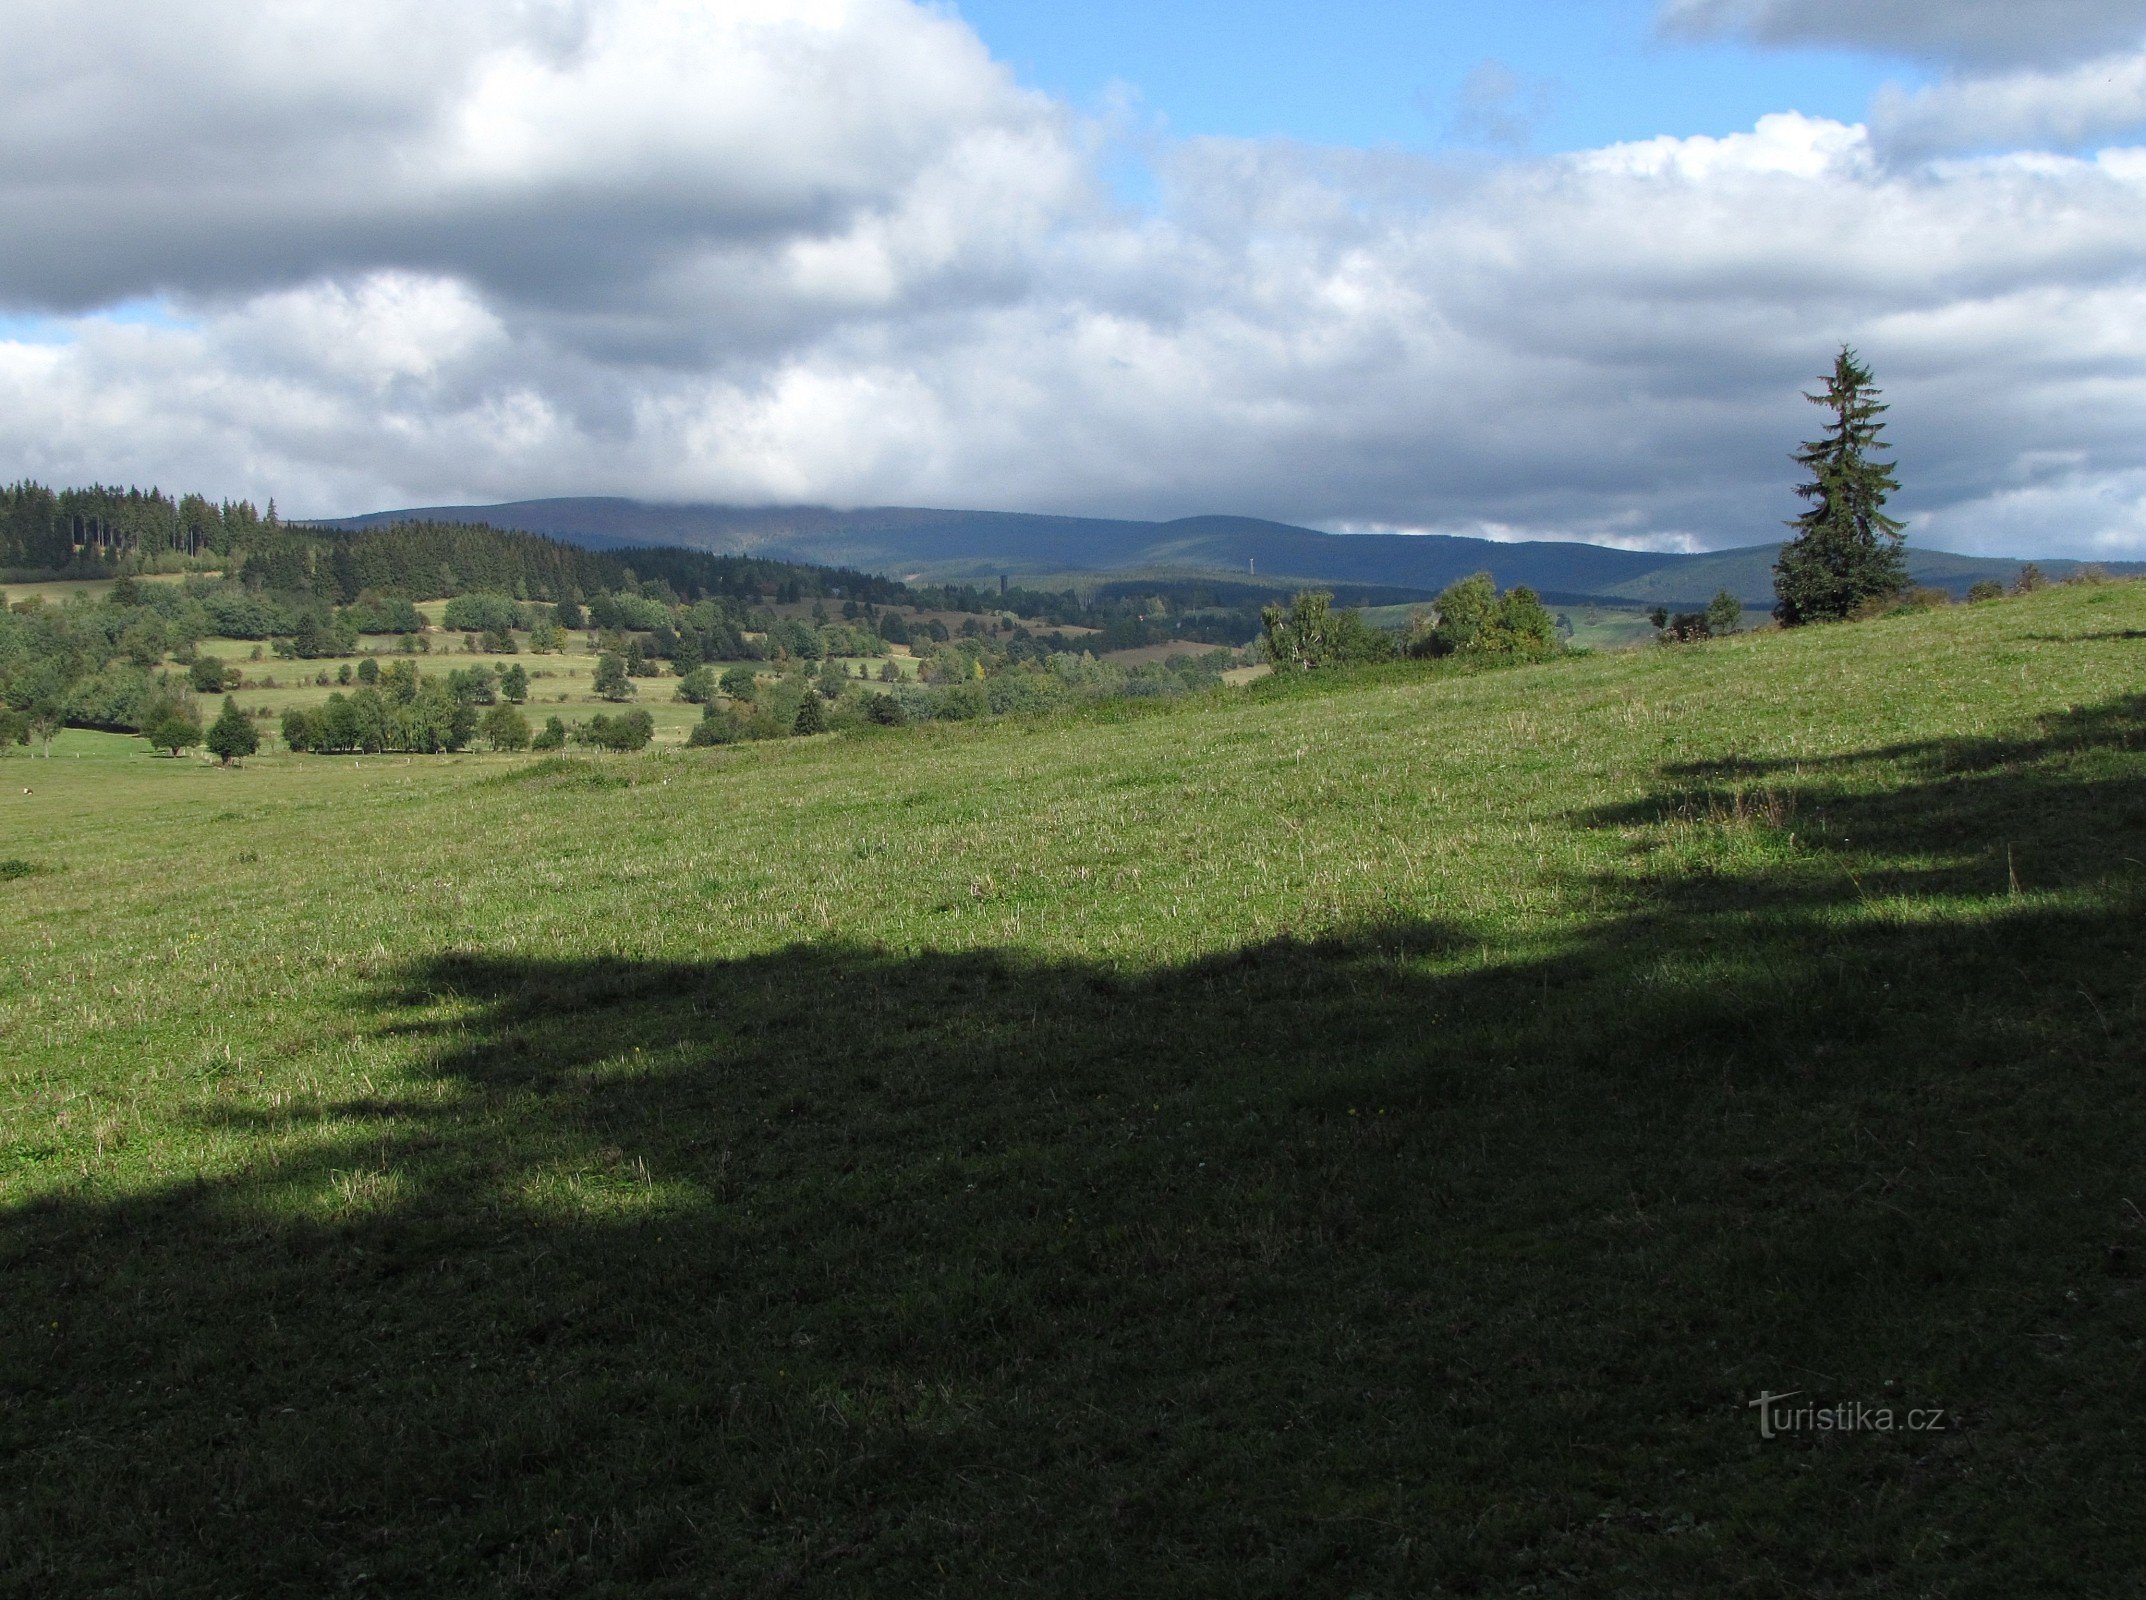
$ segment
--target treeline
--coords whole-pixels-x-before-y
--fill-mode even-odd
[[[1289,606],[1270,605],[1263,611],[1261,650],[1277,672],[1303,671],[1412,658],[1466,657],[1499,660],[1545,659],[1564,649],[1556,619],[1533,590],[1521,585],[1500,593],[1489,573],[1478,573],[1447,586],[1428,607],[1418,608],[1399,630],[1375,629],[1353,608],[1335,609],[1330,592],[1300,592]]]
[[[1272,593],[1256,586],[1190,578],[1182,581],[1104,584],[1085,598],[1076,590],[1046,591],[1001,583],[996,590],[969,585],[918,586],[909,591],[908,603],[918,608],[976,615],[1007,613],[1039,628],[1083,627],[1099,630],[1100,637],[1084,641],[1087,648],[1103,652],[1171,643],[1204,643],[1219,646],[1240,646],[1258,633],[1260,606]]]
[[[175,498],[159,490],[97,486],[56,491],[26,480],[0,489],[0,569],[57,575],[98,575],[161,570],[163,557],[192,558],[230,553],[268,521],[247,501],[214,503],[197,494]]]
[[[891,579],[847,569],[661,547],[593,551],[552,538],[472,524],[415,520],[351,532],[284,522],[272,503],[264,513],[245,500],[213,503],[204,497],[108,486],[56,490],[27,481],[0,489],[0,567],[21,582],[33,577],[100,578],[184,570],[188,564],[217,565],[251,592],[265,593],[297,607],[350,605],[366,595],[420,600],[479,590],[553,602],[659,585],[683,600],[716,597],[792,603],[823,596],[893,603],[909,598],[904,586]]]
[[[826,662],[813,674],[801,660],[773,679],[735,668],[720,679],[721,699],[690,679],[680,685],[682,698],[704,698],[703,718],[687,741],[697,747],[807,735],[870,724],[895,725],[934,721],[968,721],[1020,713],[1035,713],[1102,699],[1167,697],[1220,687],[1237,656],[1229,651],[1173,656],[1163,662],[1126,666],[1082,654],[1014,655],[972,636],[927,662],[925,681],[912,683],[889,669],[885,676],[852,676],[840,663]]]

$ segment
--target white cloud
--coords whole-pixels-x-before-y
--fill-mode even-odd
[[[1299,520],[1679,547],[1762,541],[1795,511],[1787,452],[1819,419],[1799,398],[1843,338],[1861,345],[1888,390],[1917,534],[2031,550],[2146,554],[2146,151],[1978,157],[1916,167],[1878,160],[1863,129],[1786,113],[1729,138],[1650,140],[1570,157],[1486,166],[1244,140],[1161,145],[1157,209],[1128,215],[1097,199],[1095,132],[1014,85],[955,21],[891,0],[695,5],[648,0],[424,9],[350,4],[312,18],[335,51],[298,51],[305,16],[262,44],[232,32],[243,8],[196,4],[193,29],[151,30],[161,49],[192,39],[211,85],[268,96],[236,123],[186,102],[193,63],[142,46],[119,66],[134,94],[103,154],[0,141],[0,215],[15,240],[63,179],[86,201],[58,243],[0,257],[0,288],[22,306],[89,305],[159,287],[185,315],[176,326],[71,318],[71,343],[0,343],[0,438],[14,471],[248,492],[310,514],[546,494],[958,504],[1155,516],[1225,509]],[[143,218],[126,151],[168,114],[172,148],[147,157],[171,192]],[[27,100],[65,101],[89,67],[46,39]],[[10,12],[0,44],[39,43]]]
[[[2070,149],[2146,128],[2146,52],[2107,56],[2060,70],[2033,70],[1950,80],[1920,90],[1883,89],[1872,108],[1873,131],[1890,158],[1913,161],[1954,151],[2042,146]]]

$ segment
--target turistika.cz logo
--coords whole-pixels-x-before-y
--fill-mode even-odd
[[[1814,1402],[1798,1406],[1789,1403],[1805,1394],[1801,1390],[1778,1394],[1764,1392],[1746,1406],[1757,1411],[1762,1438],[1770,1440],[1787,1433],[1810,1432],[1840,1433],[1909,1431],[1914,1432],[1946,1431],[1946,1415],[1942,1408],[1896,1408],[1889,1406],[1874,1406],[1858,1401],[1819,1405]]]

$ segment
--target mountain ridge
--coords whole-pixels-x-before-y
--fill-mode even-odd
[[[1497,541],[1442,534],[1340,534],[1252,517],[1212,514],[1159,521],[920,507],[747,506],[641,501],[623,497],[558,497],[491,504],[415,507],[314,522],[317,527],[355,529],[414,519],[481,522],[600,547],[664,545],[856,568],[914,581],[967,582],[1062,580],[1162,571],[1270,584],[1333,583],[1430,594],[1471,573],[1487,569],[1503,585],[1529,584],[1555,603],[1698,606],[1724,587],[1747,605],[1770,605],[1775,543],[1693,554],[1632,551],[1574,540]],[[1960,594],[1976,581],[2014,582],[2025,562],[2014,558],[1967,556],[1910,546],[1909,569],[1913,580]],[[2037,563],[2052,578],[2064,577],[2087,563],[2055,558]],[[2146,563],[2108,563],[2109,571],[2146,575]]]

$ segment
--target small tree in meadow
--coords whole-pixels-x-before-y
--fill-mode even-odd
[[[621,656],[610,652],[605,652],[599,656],[592,687],[600,698],[616,702],[628,700],[635,695],[636,690],[627,673],[627,664]]]
[[[234,699],[226,696],[220,713],[205,735],[207,748],[225,765],[258,752],[259,734],[250,718],[240,710]]]
[[[500,675],[499,692],[506,701],[516,705],[526,702],[529,694],[529,674],[520,662],[511,665]]]
[[[1743,607],[1741,601],[1724,588],[1708,604],[1705,614],[1710,632],[1716,636],[1726,636],[1737,631],[1741,621]]]
[[[202,741],[203,731],[199,716],[189,708],[168,704],[157,710],[142,732],[154,749],[169,751],[175,759],[186,750],[198,746]]]
[[[824,700],[816,693],[807,693],[801,702],[792,727],[793,734],[800,736],[816,735],[828,731]]]
[[[478,731],[495,751],[522,751],[530,748],[532,733],[527,718],[511,704],[496,704],[486,711],[479,723]]]

